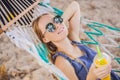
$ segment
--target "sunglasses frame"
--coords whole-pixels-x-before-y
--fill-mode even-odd
[[[46,33],[47,32],[54,32],[56,28],[54,24],[52,24],[54,23],[61,24],[63,22],[63,18],[61,16],[57,15],[53,18],[53,23],[49,22],[51,23],[48,23],[46,26],[46,30],[45,31],[42,35],[43,38]],[[48,27],[50,24],[54,27],[51,28],[54,28],[54,31],[49,31],[47,28],[50,28]],[[59,22],[58,23],[58,21],[59,21]]]

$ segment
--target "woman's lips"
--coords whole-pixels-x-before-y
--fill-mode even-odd
[[[58,30],[60,31],[56,34],[59,34],[63,32],[64,28],[65,27],[62,27]]]

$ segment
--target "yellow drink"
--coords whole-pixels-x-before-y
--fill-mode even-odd
[[[102,67],[111,63],[111,59],[107,54],[103,53],[103,57],[100,59],[97,54],[94,59],[94,64],[95,64],[97,68]],[[108,76],[102,79],[103,80],[111,80],[110,75],[110,73]]]

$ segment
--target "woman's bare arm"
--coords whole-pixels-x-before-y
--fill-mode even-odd
[[[74,69],[70,63],[64,58],[60,56],[59,55],[56,59],[55,64],[68,78],[70,80],[78,80],[78,79],[75,73]]]
[[[78,41],[79,43],[80,39],[79,37],[80,29],[80,15],[81,17],[80,13],[80,9],[79,4],[75,1],[73,1],[68,7],[65,11],[63,15],[63,18],[65,23],[69,22],[69,26],[68,31],[69,29],[69,35],[68,36],[70,40]]]

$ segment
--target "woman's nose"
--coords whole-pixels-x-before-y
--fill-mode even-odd
[[[54,26],[55,24],[56,29],[59,28],[60,24],[55,23]]]

